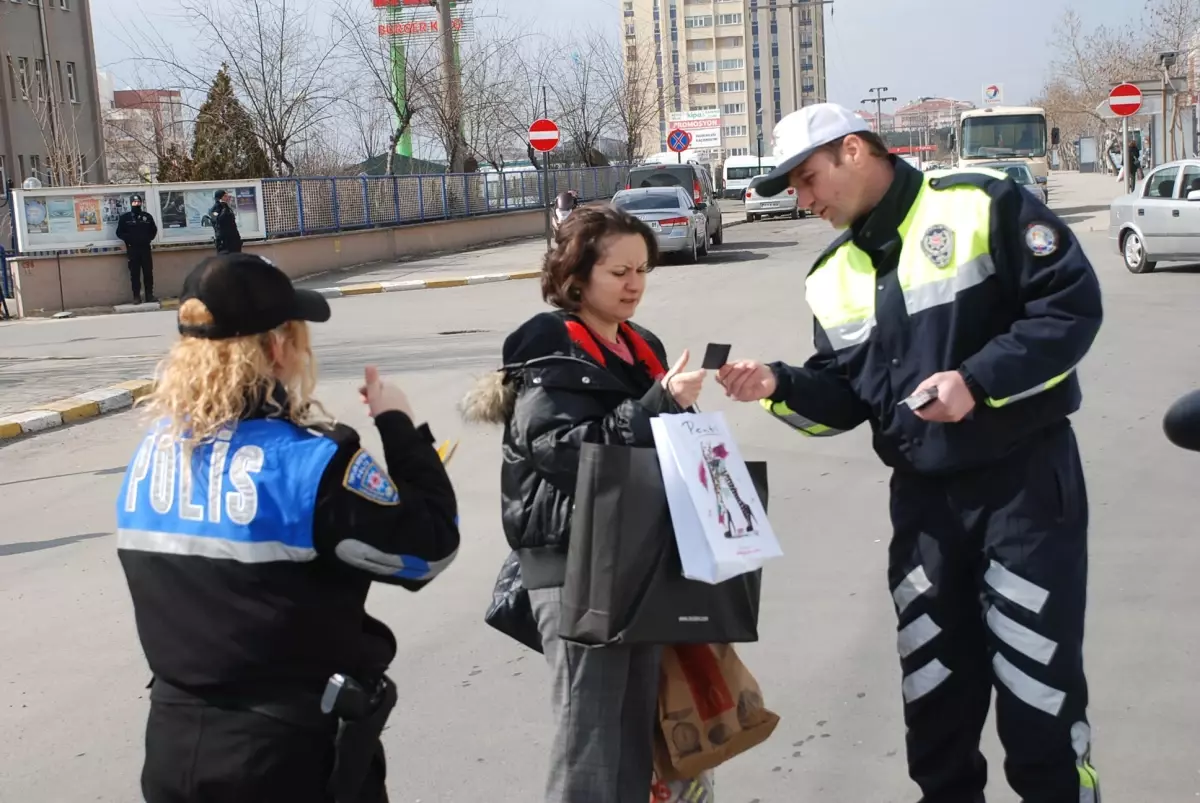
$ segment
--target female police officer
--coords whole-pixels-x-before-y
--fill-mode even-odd
[[[130,589],[140,639],[153,675],[142,786],[147,803],[278,803],[386,802],[379,732],[396,695],[384,673],[397,648],[390,630],[363,609],[371,580],[417,589],[429,582],[453,560],[459,543],[455,496],[426,426],[415,427],[405,395],[368,368],[362,394],[382,438],[386,469],[361,447],[355,430],[328,422],[311,396],[316,378],[306,321],[323,322],[331,316],[327,302],[315,292],[294,289],[284,273],[256,255],[236,254],[209,258],[186,278],[178,315],[179,340],[163,363],[149,406],[156,419],[127,470],[117,505],[119,555]],[[359,706],[352,714],[341,699],[325,714],[338,690]]]

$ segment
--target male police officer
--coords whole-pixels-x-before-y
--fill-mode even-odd
[[[1075,803],[1098,800],[1097,776],[1091,765],[1086,683],[1082,665],[1088,510],[1081,464],[1069,417],[1082,399],[1075,369],[1093,342],[1103,318],[1098,280],[1074,236],[1060,219],[1001,172],[961,171],[926,175],[895,159],[855,114],[834,104],[816,104],[791,114],[775,127],[777,167],[756,189],[766,196],[794,186],[800,203],[845,232],[818,259],[806,279],[806,300],[814,315],[816,354],[802,367],[744,361],[725,366],[717,376],[732,398],[759,401],[775,416],[808,436],[831,436],[870,421],[877,455],[891,468],[891,516],[895,532],[889,550],[889,582],[897,613],[910,775],[922,789],[924,803],[982,802],[987,770],[978,746],[994,686],[1008,782],[1026,803]]]
[[[141,195],[135,194],[130,199],[131,211],[123,213],[118,220],[116,236],[126,244],[129,270],[134,303],[142,303],[141,288],[144,283],[146,302],[155,302],[151,243],[159,232],[153,216],[143,210]]]

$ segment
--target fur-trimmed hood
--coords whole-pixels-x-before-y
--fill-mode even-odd
[[[517,394],[515,385],[506,369],[500,369],[480,378],[464,397],[460,404],[460,411],[465,422],[472,423],[504,425],[512,415]]]

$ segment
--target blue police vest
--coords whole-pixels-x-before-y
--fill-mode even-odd
[[[219,434],[212,442],[193,446],[162,435],[156,426],[146,435],[127,471],[117,503],[118,549],[238,561],[242,563],[305,562],[316,558],[313,536],[314,509],[320,479],[337,449],[337,443],[282,420],[258,419],[241,422]]]

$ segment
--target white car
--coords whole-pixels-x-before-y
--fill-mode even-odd
[[[1145,180],[1137,185],[1132,193],[1116,198],[1110,205],[1109,235],[1129,271],[1136,274],[1151,273],[1158,261],[1196,261],[1200,256],[1200,159],[1185,159],[1165,164],[1147,173]]]
[[[745,213],[747,222],[753,222],[763,217],[782,215],[788,215],[793,219],[798,219],[804,215],[798,206],[798,198],[794,188],[789,187],[778,195],[771,197],[765,197],[758,194],[755,188],[766,176],[755,176],[750,182],[745,193]]]

